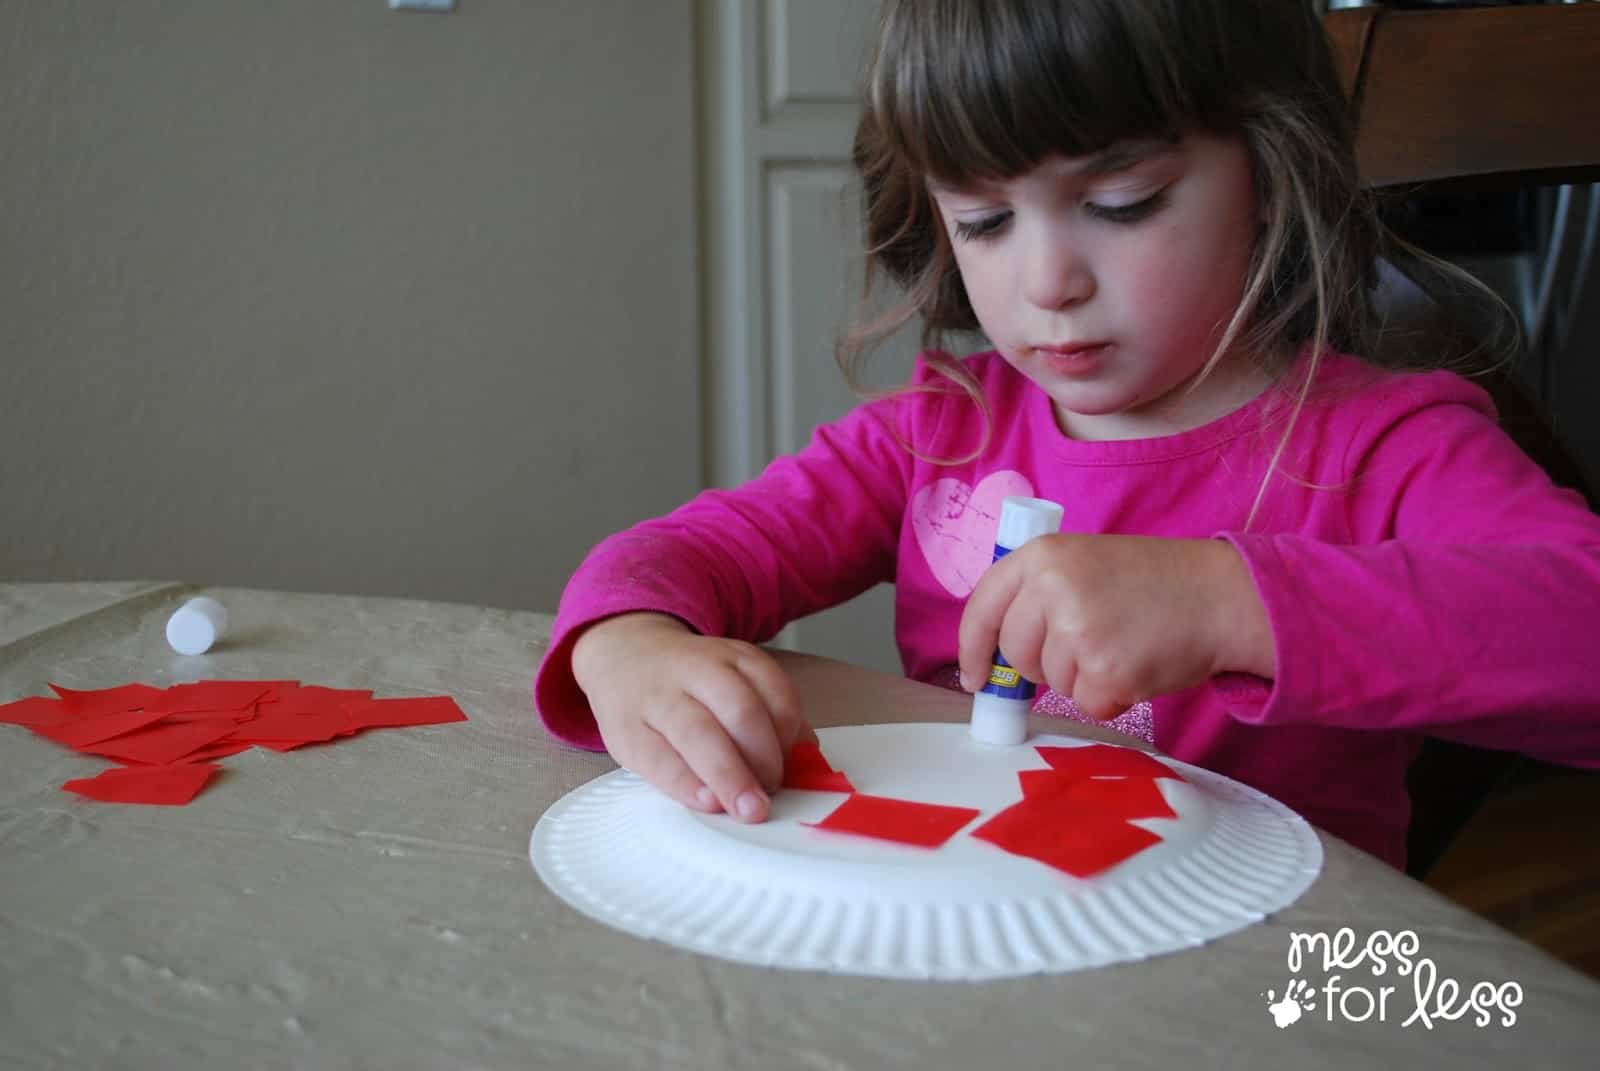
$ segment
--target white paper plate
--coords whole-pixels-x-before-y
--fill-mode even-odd
[[[808,828],[844,802],[843,794],[786,790],[775,796],[770,821],[754,826],[681,808],[626,770],[603,775],[561,798],[541,817],[530,837],[530,861],[548,887],[578,910],[610,926],[706,954],[746,963],[884,977],[975,980],[1082,969],[1193,947],[1244,927],[1290,904],[1313,882],[1323,863],[1320,841],[1306,822],[1274,799],[1226,777],[1171,759],[1162,760],[1189,780],[1157,781],[1178,818],[1136,820],[1164,840],[1086,880],[968,836],[981,823],[1021,798],[1017,771],[1048,768],[1034,747],[1085,745],[1072,737],[1034,736],[1023,746],[997,749],[975,743],[962,724],[901,724],[820,729],[823,754],[863,793],[980,809],[982,814],[937,851]]]

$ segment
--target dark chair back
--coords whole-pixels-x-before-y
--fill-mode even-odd
[[[1600,3],[1576,4],[1412,10],[1370,7],[1332,11],[1323,19],[1355,120],[1358,160],[1363,178],[1370,188],[1473,193],[1600,180]],[[1472,815],[1499,786],[1536,776],[1540,766],[1509,755],[1426,737],[1408,778],[1413,806],[1408,871],[1424,877]],[[1507,431],[1557,484],[1582,490],[1593,510],[1598,503],[1581,466],[1560,441],[1547,414],[1509,374],[1499,370],[1483,377]]]

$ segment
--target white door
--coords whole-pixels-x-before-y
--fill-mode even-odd
[[[870,0],[701,0],[703,210],[708,348],[708,483],[733,485],[757,473],[774,455],[800,449],[816,424],[836,418],[857,403],[833,362],[833,346],[860,289],[858,225],[851,193],[849,153],[857,112],[857,85],[878,11]],[[892,628],[892,587],[883,585],[851,602],[789,626],[779,644],[899,673]],[[903,382],[910,369],[913,341],[907,337],[875,354],[867,380],[872,386]]]

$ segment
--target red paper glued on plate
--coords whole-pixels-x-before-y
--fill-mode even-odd
[[[1083,778],[1053,770],[1025,770],[1018,773],[1024,799],[1038,801],[1050,800],[1064,812],[1080,813],[1088,811],[1125,819],[1162,817],[1173,818],[1178,817],[1163,796],[1156,780],[1146,777],[1110,778]]]
[[[1021,801],[996,815],[971,833],[972,837],[992,843],[1010,853],[1035,859],[1080,878],[1088,878],[1161,841],[1159,836],[1116,817],[1084,811],[1067,813],[1054,806],[1056,797]]]
[[[825,757],[817,743],[802,740],[794,745],[785,764],[782,787],[790,789],[851,793],[855,791],[854,787],[844,774],[834,769]]]
[[[819,823],[812,824],[814,828],[835,832],[848,833],[925,848],[939,848],[982,812],[976,809],[932,804],[861,794],[851,796]]]
[[[1055,770],[1087,777],[1111,777],[1136,776],[1185,780],[1181,775],[1150,755],[1130,748],[1098,743],[1084,746],[1040,746],[1034,750]]]

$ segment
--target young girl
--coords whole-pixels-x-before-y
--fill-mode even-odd
[[[855,156],[864,187],[869,264],[898,285],[905,308],[857,335],[869,339],[919,314],[930,332],[980,328],[994,349],[960,360],[930,348],[903,390],[867,403],[736,491],[715,491],[599,544],[569,582],[534,695],[547,728],[562,740],[610,753],[685,806],[764,820],[790,744],[808,731],[792,683],[758,644],[789,622],[892,578],[897,586],[896,636],[909,677],[981,684],[996,647],[1023,674],[1048,686],[1041,708],[1112,723],[1171,755],[1257,785],[1327,830],[1401,866],[1408,818],[1405,773],[1423,732],[1563,762],[1600,765],[1600,522],[1573,493],[1556,489],[1498,428],[1486,393],[1453,373],[1388,371],[1374,362],[1376,256],[1395,251],[1358,185],[1343,99],[1311,4],[1269,0],[888,0],[866,86]],[[1064,504],[1063,535],[1038,539],[986,569],[1001,498],[1017,493]]]

